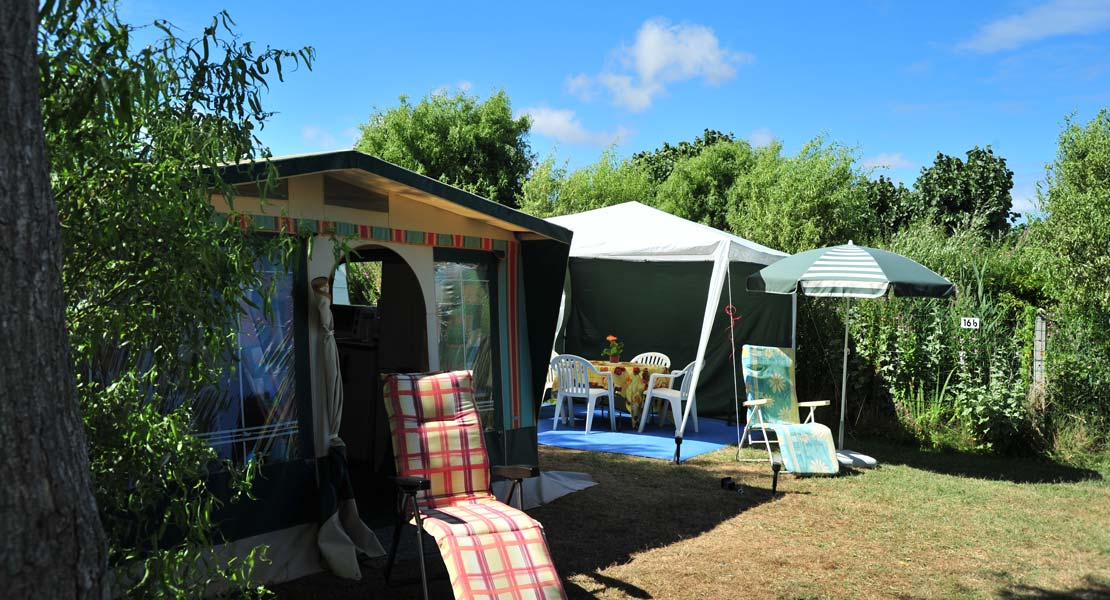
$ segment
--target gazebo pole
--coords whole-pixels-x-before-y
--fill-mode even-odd
[[[844,339],[843,361],[842,382],[842,394],[838,443],[837,450],[844,450],[845,417],[846,409],[846,392],[847,372],[849,349],[849,327],[850,305],[851,298],[846,298],[844,320],[845,324]]]

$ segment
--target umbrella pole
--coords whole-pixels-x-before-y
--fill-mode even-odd
[[[848,342],[849,330],[849,315],[851,299],[846,297],[844,321],[845,325],[843,359],[842,384],[842,392],[838,443],[837,450],[844,450],[845,417],[846,409],[846,392],[847,372],[849,348]]]

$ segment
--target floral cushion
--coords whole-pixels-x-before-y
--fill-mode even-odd
[[[793,349],[761,346],[744,345],[742,351],[742,361],[747,400],[765,399],[770,402],[762,407],[763,418],[769,422],[799,423],[800,419],[794,383],[795,379],[794,354]],[[751,419],[753,410],[749,407],[747,419]]]
[[[778,440],[784,469],[790,473],[812,475],[831,475],[840,472],[832,435],[830,428],[818,423],[797,424],[775,423],[770,425]]]
[[[792,349],[749,345],[743,345],[742,362],[748,400],[765,399],[769,402],[760,407],[764,421],[775,434],[779,447],[784,469],[795,474],[836,474],[840,470],[831,432],[826,426],[818,423],[799,424],[799,410],[794,384],[795,378],[794,353]],[[754,407],[748,409],[748,423],[753,423]]]

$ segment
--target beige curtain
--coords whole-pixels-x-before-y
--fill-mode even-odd
[[[327,278],[318,278],[312,282],[313,294],[319,313],[320,334],[318,367],[314,414],[318,480],[322,501],[328,498],[330,506],[322,507],[322,521],[317,537],[317,545],[325,563],[332,572],[342,577],[358,580],[361,576],[358,560],[359,551],[371,557],[383,556],[385,552],[375,535],[361,520],[353,494],[346,463],[344,444],[339,436],[343,407],[343,388],[338,349],[334,334],[330,293]]]

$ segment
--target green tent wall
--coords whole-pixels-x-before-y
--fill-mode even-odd
[[[600,259],[572,258],[569,264],[571,287],[564,319],[563,346],[558,350],[600,360],[606,335],[617,335],[625,344],[623,359],[648,351],[662,352],[672,359],[672,368],[679,369],[694,360],[702,326],[710,276],[714,264],[710,262],[635,262]],[[699,415],[733,419],[737,413],[733,398],[733,371],[730,364],[729,319],[725,309],[729,302],[729,282],[738,320],[734,327],[736,349],[746,343],[787,347],[792,345],[793,297],[745,291],[745,278],[766,265],[732,261],[725,289],[721,293],[696,395]],[[742,401],[744,395],[742,376],[737,376],[737,392]]]

